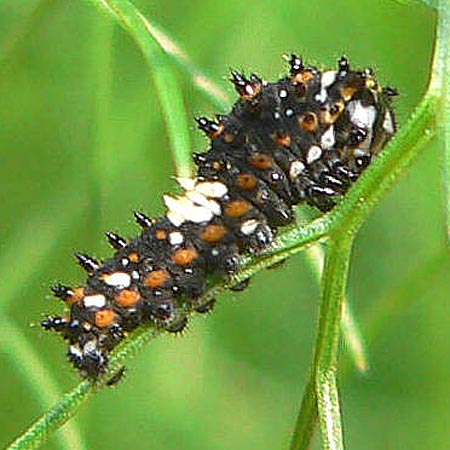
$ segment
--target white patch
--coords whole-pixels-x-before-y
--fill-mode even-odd
[[[282,98],[286,98],[288,95],[288,93],[285,89],[281,89],[279,92],[279,97]]]
[[[251,235],[257,228],[259,224],[259,222],[258,221],[254,219],[250,219],[243,223],[242,222],[241,228],[241,232],[245,235]]]
[[[197,205],[202,206],[208,209],[215,215],[221,215],[221,208],[219,204],[213,200],[211,200],[207,199],[204,195],[196,191],[187,191],[186,193],[186,197]]]
[[[84,297],[83,299],[83,303],[86,308],[96,307],[97,308],[101,308],[105,306],[106,304],[106,299],[104,295],[100,294],[95,294],[97,295],[92,295]]]
[[[179,177],[178,176],[177,181],[182,188],[186,190],[193,190],[195,187],[197,181],[195,180],[197,179],[185,178]]]
[[[327,150],[328,149],[332,147],[335,143],[334,127],[330,126],[324,134],[322,135],[321,140],[321,144],[322,148]]]
[[[328,95],[327,88],[335,82],[337,72],[335,71],[327,71],[322,74],[321,83],[321,88],[319,93],[315,95],[315,100],[324,104],[326,100]]]
[[[308,149],[307,159],[307,163],[310,164],[319,159],[322,155],[322,149],[318,146],[311,146],[309,150]]]
[[[286,118],[287,117],[291,117],[294,113],[294,112],[291,108],[287,108],[285,111]]]
[[[384,118],[382,126],[384,130],[388,133],[393,134],[394,132],[394,125],[392,117],[390,112],[388,111],[387,111]]]
[[[182,243],[183,243],[184,239],[182,234],[179,232],[173,232],[169,234],[169,241],[171,245],[178,245]]]
[[[132,271],[131,273],[131,277],[136,280],[139,280],[140,276],[138,271]]]
[[[74,344],[76,345],[71,345],[69,348],[69,353],[74,356],[78,358],[82,358],[83,357],[83,353],[80,348],[78,344]]]
[[[293,180],[298,177],[299,174],[304,170],[305,170],[305,166],[303,162],[296,160],[291,164],[289,174],[291,180]]]
[[[185,221],[184,216],[181,215],[172,211],[169,211],[166,215],[166,216],[171,223],[176,227],[178,227],[184,223]]]
[[[122,264],[125,268],[129,263],[130,262],[128,258],[122,258],[121,261]]]
[[[275,182],[280,180],[281,178],[280,174],[279,174],[275,172],[273,174],[272,172],[271,178],[274,182],[275,180]]]
[[[104,274],[102,277],[103,281],[108,285],[119,289],[123,289],[129,287],[131,283],[131,279],[130,275],[124,272],[113,272],[115,273],[108,274]]]
[[[273,114],[274,119],[276,120],[280,119],[281,115],[278,111],[275,111]]]
[[[199,223],[209,221],[213,218],[213,212],[209,209],[203,206],[197,206],[187,197],[181,197],[175,198],[165,195],[164,197],[164,201],[169,210],[167,214],[168,219],[177,226],[187,220],[195,223]],[[172,220],[175,219],[175,222]]]
[[[368,129],[371,129],[376,119],[377,111],[375,107],[371,105],[367,106],[363,106],[362,102],[359,100],[355,100],[348,103],[347,108],[349,113],[350,121],[359,127]]]
[[[195,191],[207,197],[212,198],[222,198],[228,192],[228,188],[224,184],[220,182],[200,182],[195,187]]]
[[[322,88],[327,88],[332,84],[333,84],[336,79],[337,72],[333,70],[329,70],[331,71],[326,71],[322,74],[321,83]]]

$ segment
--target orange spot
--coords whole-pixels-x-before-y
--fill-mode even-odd
[[[315,131],[318,127],[318,119],[316,114],[311,112],[303,114],[299,119],[298,119],[300,127],[304,129],[306,131],[311,132]]]
[[[149,287],[154,289],[155,288],[161,287],[169,278],[170,280],[170,275],[167,271],[162,269],[158,269],[151,272],[147,275],[144,281],[145,284]]]
[[[133,252],[129,254],[128,257],[130,261],[135,263],[139,261],[139,254],[135,252]]]
[[[171,257],[174,262],[178,265],[182,266],[190,264],[193,261],[198,257],[198,252],[193,248],[188,249],[184,248],[177,250]]]
[[[289,148],[291,144],[291,137],[288,135],[276,134],[273,139],[275,144],[281,146]]]
[[[228,203],[225,207],[225,214],[229,217],[233,218],[237,218],[242,216],[252,209],[252,205],[247,201],[242,199],[238,200],[234,200]]]
[[[236,185],[240,188],[246,190],[252,189],[256,187],[258,179],[254,175],[250,174],[239,174],[236,181]]]
[[[165,240],[167,238],[167,234],[166,231],[162,230],[157,230],[155,234],[156,238],[159,240]]]
[[[116,303],[117,302],[120,306],[125,307],[129,307],[134,305],[139,301],[141,297],[139,293],[136,291],[128,289],[126,289],[121,291],[115,296]]]
[[[228,143],[232,143],[235,138],[235,137],[232,133],[226,132],[225,132],[223,137],[225,142]]]
[[[213,169],[218,171],[222,169],[222,163],[219,161],[214,161],[212,164]]]
[[[79,287],[72,289],[72,295],[66,296],[65,300],[68,305],[71,305],[79,303],[83,300],[85,293],[85,288],[83,287]]]
[[[114,323],[116,318],[116,313],[113,311],[109,309],[101,309],[95,313],[95,325],[100,328],[104,328],[108,327]]]
[[[207,226],[206,226],[202,233],[201,238],[206,242],[210,243],[214,243],[219,241],[226,235],[227,231],[227,230],[223,225],[211,224]]]
[[[273,162],[272,158],[268,155],[263,153],[257,153],[250,156],[249,159],[250,164],[254,167],[261,170],[265,170],[271,167]]]
[[[294,76],[293,81],[295,83],[306,83],[314,78],[314,75],[311,71],[307,70],[306,70],[299,73]]]
[[[358,88],[354,86],[348,86],[344,88],[343,88],[341,92],[342,95],[345,101],[346,101],[350,100],[353,95],[358,91]]]

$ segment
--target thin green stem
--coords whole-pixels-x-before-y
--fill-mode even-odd
[[[346,344],[346,348],[355,366],[359,372],[364,373],[368,370],[368,360],[365,341],[360,329],[358,325],[358,321],[353,312],[347,297],[343,298],[343,313],[342,317],[341,330]],[[315,245],[307,248],[305,254],[314,275],[319,282],[322,278],[322,274],[324,259],[324,252],[323,245]]]
[[[191,155],[191,146],[187,114],[183,102],[179,82],[173,70],[168,66],[155,71],[154,76],[158,91],[158,95],[165,119],[174,162],[177,176],[182,177],[191,177],[193,172],[193,161]]]
[[[183,72],[187,74],[195,87],[218,108],[225,110],[229,108],[230,100],[224,90],[206,74],[204,70],[199,68],[193,63],[189,57],[175,41],[153,20],[147,26],[152,35]]]
[[[26,386],[31,392],[38,404],[46,408],[57,402],[61,395],[60,390],[56,382],[52,377],[35,350],[21,332],[14,322],[9,319],[4,313],[0,318],[0,338],[3,347],[2,352],[11,361],[11,365],[15,366],[18,375],[26,381]],[[77,422],[73,421],[65,427],[59,429],[56,436],[61,449],[70,450],[83,450],[85,447]],[[35,383],[38,378],[39,383]]]
[[[312,441],[318,419],[317,402],[316,389],[313,377],[311,377],[306,386],[303,395],[302,401],[292,437],[290,449],[293,450],[308,450],[311,446]]]
[[[95,5],[110,14],[130,35],[138,45],[151,71],[160,103],[166,123],[170,144],[176,157],[177,173],[187,177],[191,173],[190,142],[188,122],[186,113],[177,79],[166,53],[152,35],[150,22],[127,0],[88,0]]]
[[[450,124],[450,77],[449,73],[450,63],[450,0],[439,0],[438,7],[438,23],[436,44],[435,57],[433,64],[433,74],[430,86],[441,98],[440,109],[439,113],[442,118],[438,121],[439,133],[444,146],[443,157],[444,161],[442,173],[445,199],[445,206],[447,226],[447,237],[449,247],[450,245]]]
[[[321,299],[319,309],[319,319],[313,368],[317,399],[317,406],[322,437],[323,449],[328,450],[342,450],[344,447],[336,376],[337,372],[337,359],[340,327],[342,316],[342,301],[345,295],[350,257],[352,247],[353,237],[347,234],[336,234],[329,239],[324,269]]]
[[[342,322],[343,302],[346,286],[353,237],[349,235],[335,235],[329,238],[322,281],[322,289],[313,365],[311,369],[310,379],[304,393],[291,444],[291,450],[301,450],[309,448],[313,436],[314,426],[318,417],[320,426],[323,446],[325,450],[343,450],[343,438],[336,376],[337,370],[337,358],[340,326]]]
[[[50,434],[58,429],[73,416],[78,406],[93,394],[94,391],[93,386],[89,381],[84,381],[77,386],[74,390],[67,394],[51,409],[32,425],[22,434],[7,447],[7,450],[29,450],[38,448],[42,443],[46,441]]]

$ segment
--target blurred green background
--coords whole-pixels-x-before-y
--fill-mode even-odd
[[[4,0],[0,2],[0,219],[0,445],[5,445],[48,408],[48,403],[79,382],[65,357],[66,346],[53,335],[42,332],[36,325],[45,312],[62,311],[62,306],[50,296],[48,287],[57,280],[79,283],[84,277],[71,256],[76,249],[100,256],[111,254],[101,234],[109,229],[131,236],[137,232],[130,215],[135,208],[155,215],[162,211],[161,194],[174,188],[173,170],[164,122],[149,72],[132,39],[87,2],[80,0]],[[281,268],[258,275],[244,294],[224,294],[211,317],[197,317],[183,337],[161,336],[129,363],[128,378],[115,389],[103,391],[81,408],[69,431],[72,449],[276,449],[287,448],[311,360],[319,289],[302,254]],[[448,450],[450,441],[449,276],[450,265],[446,251],[439,145],[426,148],[416,163],[379,205],[359,234],[352,261],[349,295],[368,343],[371,369],[365,376],[355,372],[344,349],[341,360],[345,369],[341,385],[347,449]],[[226,80],[229,66],[256,71],[268,79],[276,79],[285,69],[280,54],[295,50],[314,63],[332,65],[343,52],[357,65],[374,67],[381,82],[397,87],[402,95],[396,103],[401,126],[424,92],[429,72],[435,19],[425,7],[408,7],[394,1],[275,1],[141,0],[134,3],[179,42],[189,55],[233,96]],[[179,74],[188,115],[220,113],[195,89],[189,78]],[[194,150],[206,149],[207,143],[190,121]],[[43,448],[61,448],[54,436]],[[58,387],[51,398],[51,382]]]

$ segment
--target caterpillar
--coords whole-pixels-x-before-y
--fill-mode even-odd
[[[288,57],[289,74],[275,82],[266,82],[254,73],[248,76],[232,69],[230,78],[239,96],[228,114],[217,116],[216,120],[200,117],[196,119],[198,126],[210,139],[210,147],[207,152],[193,154],[197,172],[195,179],[178,178],[183,194],[163,196],[167,211],[163,217],[151,218],[140,212],[134,212],[136,221],[142,228],[141,235],[129,241],[112,232],[105,233],[115,251],[114,255],[103,262],[81,253],[76,254],[79,264],[89,273],[86,283],[78,288],[60,284],[51,287],[54,295],[65,302],[69,310],[66,316],[49,316],[41,323],[44,329],[57,332],[69,343],[68,358],[83,377],[96,379],[107,371],[110,353],[130,332],[145,322],[170,332],[180,332],[188,322],[186,311],[205,313],[213,308],[214,301],[202,306],[198,301],[213,278],[230,276],[238,270],[240,256],[247,253],[258,253],[270,246],[279,228],[292,223],[295,218],[294,206],[303,203],[316,207],[322,212],[330,211],[382,149],[397,130],[391,100],[398,93],[391,87],[380,88],[372,69],[353,70],[346,57],[340,58],[336,70],[320,70],[313,66],[306,66],[301,57],[293,54]]]

